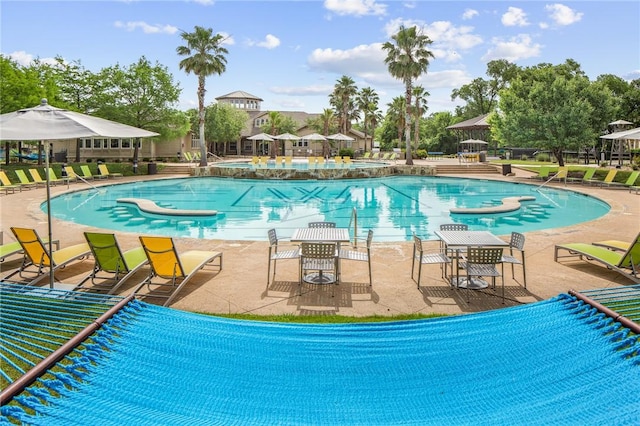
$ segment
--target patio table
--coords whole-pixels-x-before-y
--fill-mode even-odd
[[[504,247],[509,245],[509,244],[488,231],[443,231],[437,230],[435,233],[445,246],[445,251],[450,250],[454,250],[458,253],[455,257],[456,262],[455,269],[455,276],[453,276],[453,270],[449,281],[451,285],[459,288],[463,288],[467,286],[474,289],[486,288],[489,284],[485,281],[480,279],[473,279],[471,283],[467,283],[465,277],[461,278],[459,275],[459,263],[460,251],[470,247]]]
[[[337,243],[337,251],[339,252],[341,243],[348,242],[350,241],[349,232],[349,228],[297,228],[290,239],[291,242],[310,242],[333,243]],[[306,275],[303,278],[304,281],[312,284],[326,284],[336,282],[336,276],[333,274],[328,274],[312,273]]]

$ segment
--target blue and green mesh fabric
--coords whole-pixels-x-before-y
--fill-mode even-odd
[[[3,418],[35,425],[211,424],[284,425],[290,424],[319,425],[533,424],[636,425],[640,416],[640,343],[639,338],[587,305],[566,294],[553,299],[519,307],[438,319],[366,324],[308,325],[231,320],[180,311],[133,301],[99,331],[94,343],[70,356],[74,362],[56,377],[40,381],[2,409]]]

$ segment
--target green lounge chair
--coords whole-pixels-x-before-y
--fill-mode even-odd
[[[546,180],[549,176],[550,170],[551,172],[551,167],[549,166],[540,166],[536,175],[529,176],[524,179],[529,180]]]
[[[75,290],[79,290],[88,289],[94,291],[103,291],[113,295],[126,280],[148,263],[148,260],[142,246],[137,247],[123,252],[120,247],[114,234],[107,233],[85,232],[85,237],[93,255],[95,263],[92,272],[87,276],[76,286]],[[92,287],[86,289],[85,285],[90,279]]]
[[[25,187],[30,189],[30,188],[34,187],[36,188],[41,185],[44,186],[46,185],[43,183],[32,181],[29,180],[25,173],[23,169],[18,169],[14,171],[16,175],[17,176],[21,186]]]
[[[17,270],[1,279],[13,282],[10,278],[16,275],[23,279],[22,283],[29,285],[35,285],[46,278],[50,276],[50,270],[53,269],[54,275],[57,270],[62,268],[73,262],[84,258],[91,253],[89,246],[85,243],[78,244],[66,247],[49,253],[43,241],[38,235],[35,229],[26,228],[10,227],[25,254],[21,265]]]
[[[83,178],[86,180],[100,179],[104,179],[108,178],[108,176],[104,176],[99,174],[98,175],[94,175],[91,171],[88,165],[81,165],[80,167],[82,179]]]
[[[555,245],[554,259],[556,262],[561,258],[573,258],[577,257],[581,260],[594,261],[602,264],[608,268],[617,272],[628,278],[636,283],[640,283],[640,232],[635,238],[627,250],[623,252],[611,250],[607,248],[586,243],[574,243]],[[567,251],[569,254],[559,256],[559,250]]]
[[[593,185],[597,185],[602,186],[607,184],[613,182],[614,179],[618,171],[617,169],[611,169],[607,174],[604,179],[605,180],[593,179],[589,180],[589,183]]]
[[[573,177],[567,177],[566,180],[567,183],[589,183],[590,180],[593,179],[596,169],[595,167],[590,167],[592,168],[587,169],[584,174],[581,178]]]
[[[47,168],[49,169],[45,169],[45,172],[49,174],[49,181],[50,183],[55,185],[60,184],[69,184],[72,179],[68,177],[64,177],[58,178],[55,172],[52,168]]]
[[[98,164],[98,169],[101,175],[114,178],[123,177],[122,173],[111,173],[108,169],[106,165],[107,164]]]

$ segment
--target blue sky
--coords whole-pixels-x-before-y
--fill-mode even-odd
[[[191,32],[196,24],[226,35],[227,69],[223,75],[208,77],[206,103],[214,103],[215,97],[241,89],[263,99],[262,110],[319,112],[329,107],[328,96],[342,74],[352,77],[359,88],[372,87],[379,95],[383,112],[392,98],[403,94],[402,84],[390,76],[384,63],[385,53],[381,47],[401,25],[418,25],[434,41],[430,48],[435,56],[426,75],[418,81],[430,92],[428,113],[454,109],[457,103],[450,100],[451,91],[478,77],[486,78],[486,63],[493,59],[506,59],[523,67],[545,62],[559,65],[568,58],[576,60],[591,79],[603,74],[614,74],[629,80],[640,77],[640,2],[636,1],[399,1],[358,0],[290,1],[146,1],[0,1],[0,52],[24,65],[33,59],[48,60],[58,55],[69,61],[80,60],[84,67],[94,72],[116,64],[128,67],[142,56],[166,66],[183,89],[178,109],[195,108],[197,79],[179,69],[176,47],[183,44],[180,31]]]

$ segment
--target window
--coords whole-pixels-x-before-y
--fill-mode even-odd
[[[110,148],[112,149],[116,149],[120,148],[120,139],[117,139],[114,138],[110,139]]]
[[[122,139],[121,142],[121,147],[124,148],[132,148],[131,139]]]
[[[97,139],[93,139],[93,148],[95,149],[99,149],[101,148],[103,143],[103,139],[99,138],[95,138]]]

